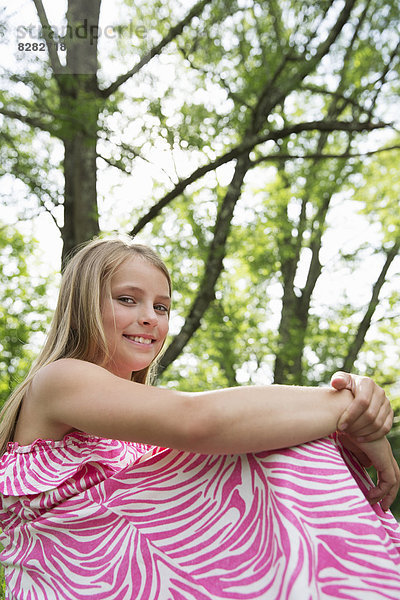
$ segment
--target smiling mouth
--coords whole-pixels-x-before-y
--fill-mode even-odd
[[[150,345],[155,342],[155,340],[150,338],[145,338],[141,336],[136,336],[124,335],[124,337],[131,341],[142,344],[146,345]]]

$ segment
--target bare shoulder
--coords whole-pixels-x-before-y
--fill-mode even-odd
[[[53,410],[60,404],[72,393],[80,394],[78,382],[86,381],[89,374],[102,369],[84,361],[68,359],[62,359],[42,367],[34,376],[24,396],[13,439],[22,445],[28,444],[37,438],[48,439],[62,439],[65,434],[76,429],[73,423],[65,423],[58,419],[54,419]]]
[[[86,361],[68,358],[64,358],[53,362],[40,368],[34,377],[24,400],[24,404],[29,410],[35,421],[41,421],[41,427],[49,431],[68,431],[81,428],[79,420],[75,423],[75,415],[79,416],[80,411],[85,409],[85,405],[89,406],[90,410],[96,411],[96,407],[104,397],[110,398],[112,393],[118,394],[118,384],[128,383],[113,375],[102,367]]]
[[[81,381],[81,378],[102,377],[112,376],[113,375],[101,367],[92,363],[82,360],[70,358],[63,358],[44,366],[37,372],[34,378],[35,386],[43,388],[66,385],[75,384]]]
[[[53,403],[60,399],[65,399],[75,396],[92,396],[113,389],[116,393],[119,386],[128,383],[98,365],[82,360],[67,358],[63,358],[42,367],[36,374],[32,382],[31,391],[32,395],[42,403],[49,399]]]

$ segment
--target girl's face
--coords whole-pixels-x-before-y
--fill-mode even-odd
[[[168,281],[162,271],[145,259],[138,257],[128,258],[118,269],[111,280],[111,298],[105,298],[102,305],[103,324],[110,357],[104,367],[116,375],[131,380],[131,373],[145,368],[150,365],[160,351],[168,332],[170,300]]]

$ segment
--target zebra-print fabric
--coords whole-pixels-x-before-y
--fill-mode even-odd
[[[39,441],[28,447],[11,446],[0,462],[2,537],[4,548],[1,558],[6,568],[8,600],[317,600],[334,599],[371,600],[400,599],[400,531],[393,516],[367,504],[363,492],[371,485],[364,470],[330,438],[279,451],[245,455],[209,456],[113,441],[74,432],[59,442]]]

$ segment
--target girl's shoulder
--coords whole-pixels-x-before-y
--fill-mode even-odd
[[[53,440],[58,441],[63,439],[65,435],[75,430],[70,425],[56,422],[49,418],[48,413],[49,403],[62,393],[62,388],[66,380],[73,378],[78,381],[80,377],[84,377],[88,366],[90,371],[90,364],[72,359],[61,359],[40,368],[34,376],[24,395],[13,438],[15,443],[21,446],[27,446],[37,439]]]
[[[58,382],[62,383],[66,381],[71,381],[70,377],[75,377],[99,374],[99,372],[105,372],[105,369],[97,365],[84,360],[72,358],[60,358],[41,367],[34,376],[33,381],[38,385],[45,385],[49,383],[53,385]]]
[[[104,385],[115,385],[117,378],[108,371],[102,367],[93,363],[83,360],[71,358],[62,358],[41,367],[33,377],[29,392],[33,402],[39,406],[48,404],[49,401],[54,402],[57,398],[69,395],[84,394],[90,389],[97,389],[101,390]]]

